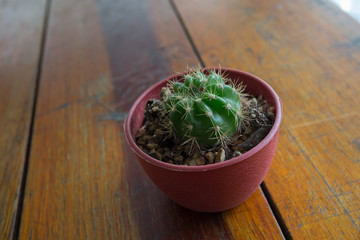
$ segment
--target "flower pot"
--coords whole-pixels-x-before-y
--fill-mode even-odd
[[[275,121],[273,127],[265,138],[257,145],[247,152],[239,156],[223,162],[200,166],[183,166],[162,162],[144,153],[137,145],[135,141],[135,136],[143,121],[143,114],[146,102],[150,99],[159,99],[159,93],[162,87],[166,86],[168,81],[177,80],[181,80],[182,74],[173,75],[159,82],[151,87],[146,91],[136,100],[128,114],[127,118],[124,125],[126,140],[136,155],[141,165],[154,184],[171,199],[183,207],[202,212],[216,212],[230,209],[240,204],[256,191],[269,169],[275,153],[279,132],[280,124],[282,116],[282,107],[280,99],[274,90],[265,82],[259,78],[243,71],[221,68],[209,68],[204,71],[212,69],[221,72],[225,72],[227,77],[236,82],[242,82],[246,87],[246,92],[256,96],[262,95],[275,109]]]

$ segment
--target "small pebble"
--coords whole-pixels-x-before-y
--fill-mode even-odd
[[[194,159],[200,157],[201,155],[202,154],[198,151],[196,151],[193,155],[193,157]]]
[[[195,160],[191,160],[188,164],[190,166],[196,166],[196,164]]]
[[[158,112],[159,111],[159,107],[158,106],[154,106],[151,110],[153,111],[151,112]]]
[[[144,136],[145,134],[146,136],[146,132],[145,125],[143,125],[139,130],[137,134],[136,133],[136,138],[140,138]]]
[[[186,158],[183,165],[189,165],[191,160],[193,159],[187,158]]]
[[[244,136],[249,134],[253,131],[251,127],[247,127],[244,132]]]
[[[232,157],[236,157],[242,155],[240,151],[234,151],[234,152],[232,156]]]
[[[141,139],[137,140],[137,144],[141,146],[147,145],[146,144],[146,143],[143,139],[139,138]]]
[[[149,126],[149,132],[153,134],[157,129],[159,127],[157,126],[154,124],[153,124]]]
[[[165,87],[163,87],[160,92],[160,98],[162,101],[166,101],[170,98],[171,92],[169,88]]]
[[[183,160],[183,156],[182,155],[178,155],[173,158],[175,162],[182,162]]]
[[[192,145],[188,144],[184,146],[183,151],[185,153],[188,155],[190,155],[191,151],[191,146]]]
[[[225,150],[222,148],[220,148],[216,156],[215,161],[216,163],[221,162],[225,160]]]
[[[151,136],[149,135],[145,135],[142,139],[145,141],[149,141],[151,138]]]
[[[155,130],[154,135],[155,135],[159,136],[164,134],[164,131],[160,128],[159,128]]]
[[[168,158],[172,158],[172,156],[171,152],[169,148],[166,148],[164,149],[165,153],[164,151],[164,156]]]
[[[149,155],[152,157],[157,159],[161,161],[162,159],[162,155],[153,149],[153,150],[149,152]]]
[[[204,165],[205,165],[206,161],[206,159],[205,158],[201,156],[201,157],[196,158],[195,161],[195,162],[197,166]]]
[[[158,146],[158,144],[152,142],[148,142],[150,143],[146,144],[146,147],[150,150],[156,149]]]
[[[159,148],[158,147],[157,152],[163,155],[164,151],[164,148]]]
[[[274,115],[274,109],[276,108],[272,107],[269,107],[267,110],[267,114],[270,115]]]
[[[214,163],[215,157],[214,153],[210,152],[206,152],[208,153],[205,153],[205,157],[211,165],[212,162],[213,163]]]
[[[262,106],[264,112],[268,112],[267,111],[270,107],[270,106],[266,100],[264,100],[264,102]]]

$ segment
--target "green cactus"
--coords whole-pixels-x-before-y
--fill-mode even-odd
[[[239,130],[243,116],[242,105],[242,86],[237,86],[228,79],[214,71],[207,74],[199,70],[194,70],[183,76],[185,77],[183,82],[174,81],[168,85],[171,93],[166,102],[166,107],[168,111],[171,129],[175,134],[179,138],[185,143],[189,142],[197,144],[200,147],[210,148],[220,146],[225,147],[235,133]]]

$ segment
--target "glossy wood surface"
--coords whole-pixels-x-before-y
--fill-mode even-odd
[[[42,1],[32,0],[26,4],[22,1],[0,1],[0,155],[0,202],[3,207],[0,211],[0,239],[151,239],[360,239],[360,195],[359,191],[360,133],[360,25],[327,1],[301,0],[297,1],[175,0],[76,0],[60,0]],[[234,209],[220,213],[207,214],[190,211],[175,204],[159,191],[147,177],[125,141],[122,126],[127,112],[136,98],[148,87],[169,75],[200,63],[206,66],[219,66],[241,69],[257,75],[272,85],[283,101],[284,115],[276,156],[263,185],[246,201]],[[36,83],[39,72],[38,89]]]
[[[277,153],[270,171],[265,179],[265,183],[292,237],[296,239],[312,238],[317,239],[360,239],[360,164],[360,150],[359,146],[360,132],[360,24],[343,14],[331,4],[325,1],[245,1],[228,0],[217,6],[217,1],[192,1],[191,7],[187,1],[175,0],[176,4],[195,45],[207,66],[219,64],[248,71],[263,78],[270,83],[282,98],[284,109],[284,116]],[[202,29],[212,29],[208,32],[200,31]]]
[[[41,0],[32,0],[28,1],[0,1],[0,207],[0,239],[10,239],[14,231],[18,224],[18,213],[22,195],[21,188],[30,129],[40,55],[43,24],[45,9],[45,1]]]

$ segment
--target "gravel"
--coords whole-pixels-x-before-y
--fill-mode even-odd
[[[257,97],[251,96],[247,96],[246,101],[242,104],[246,104],[249,109],[248,115],[249,117],[246,121],[240,133],[235,134],[231,141],[225,148],[211,149],[200,149],[194,146],[190,143],[184,144],[180,142],[172,136],[166,126],[167,117],[164,113],[164,105],[163,100],[167,99],[169,95],[169,91],[164,87],[160,93],[161,99],[152,99],[147,102],[144,113],[144,123],[136,135],[136,143],[144,152],[158,160],[178,165],[197,166],[222,162],[241,155],[248,151],[258,144],[269,132],[274,122],[275,118],[274,108],[261,96]]]

